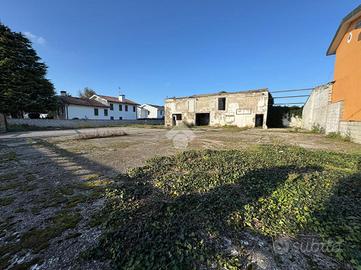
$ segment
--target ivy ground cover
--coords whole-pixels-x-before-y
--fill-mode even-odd
[[[127,175],[121,175],[116,183],[107,189],[107,207],[95,216],[103,226],[104,232],[99,246],[89,254],[96,257],[107,257],[115,268],[122,269],[242,269],[247,266],[247,254],[243,241],[245,233],[270,239],[286,235],[296,239],[302,234],[316,235],[326,245],[337,245],[337,249],[327,249],[327,255],[334,259],[341,267],[361,269],[361,175],[360,156],[356,155],[321,151],[312,151],[296,147],[274,146],[265,145],[242,150],[213,151],[209,150],[184,152],[170,157],[158,157],[149,161],[146,166],[129,171]]]

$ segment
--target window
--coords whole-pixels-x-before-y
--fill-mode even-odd
[[[361,27],[361,21],[360,21],[356,24],[355,28],[357,29],[360,29]]]
[[[124,118],[120,117],[119,116],[119,120],[122,120]]]
[[[128,111],[128,105],[125,105],[125,111]]]
[[[104,116],[108,116],[108,109],[104,109]]]
[[[150,115],[150,111],[147,111],[147,115]]]
[[[163,111],[161,109],[160,111],[160,115],[163,115]]]
[[[96,116],[100,115],[99,114],[98,108],[94,108],[94,115]]]
[[[174,114],[175,119],[178,120],[182,120],[182,114]]]
[[[136,106],[133,106],[133,112],[136,112]]]
[[[122,111],[122,104],[119,104],[119,111]]]
[[[218,110],[225,110],[226,108],[226,98],[218,98]]]
[[[347,38],[346,42],[349,43],[352,41],[352,36],[353,38],[352,33],[353,32],[350,32]]]
[[[110,110],[113,111],[113,105],[114,104],[110,103]]]
[[[114,120],[114,117],[112,116],[111,115],[110,120]]]

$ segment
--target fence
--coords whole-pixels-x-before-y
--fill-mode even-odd
[[[157,119],[131,120],[69,120],[47,119],[8,119],[7,122],[9,126],[24,126],[46,128],[84,128],[99,127],[122,126],[132,124],[140,124],[159,125],[164,125],[164,120]]]

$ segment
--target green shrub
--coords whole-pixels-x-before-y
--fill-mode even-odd
[[[333,132],[329,133],[325,136],[328,138],[339,140],[350,142],[351,140],[351,139],[350,135],[343,136],[341,133],[337,132]]]
[[[311,132],[320,134],[324,134],[325,133],[325,129],[318,124],[314,124],[312,127]]]

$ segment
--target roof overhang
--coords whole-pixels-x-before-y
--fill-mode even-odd
[[[359,5],[359,6],[349,13],[342,21],[330,45],[327,51],[327,56],[332,55],[334,55],[343,38],[347,32],[352,22],[356,19],[361,16],[361,5]]]

